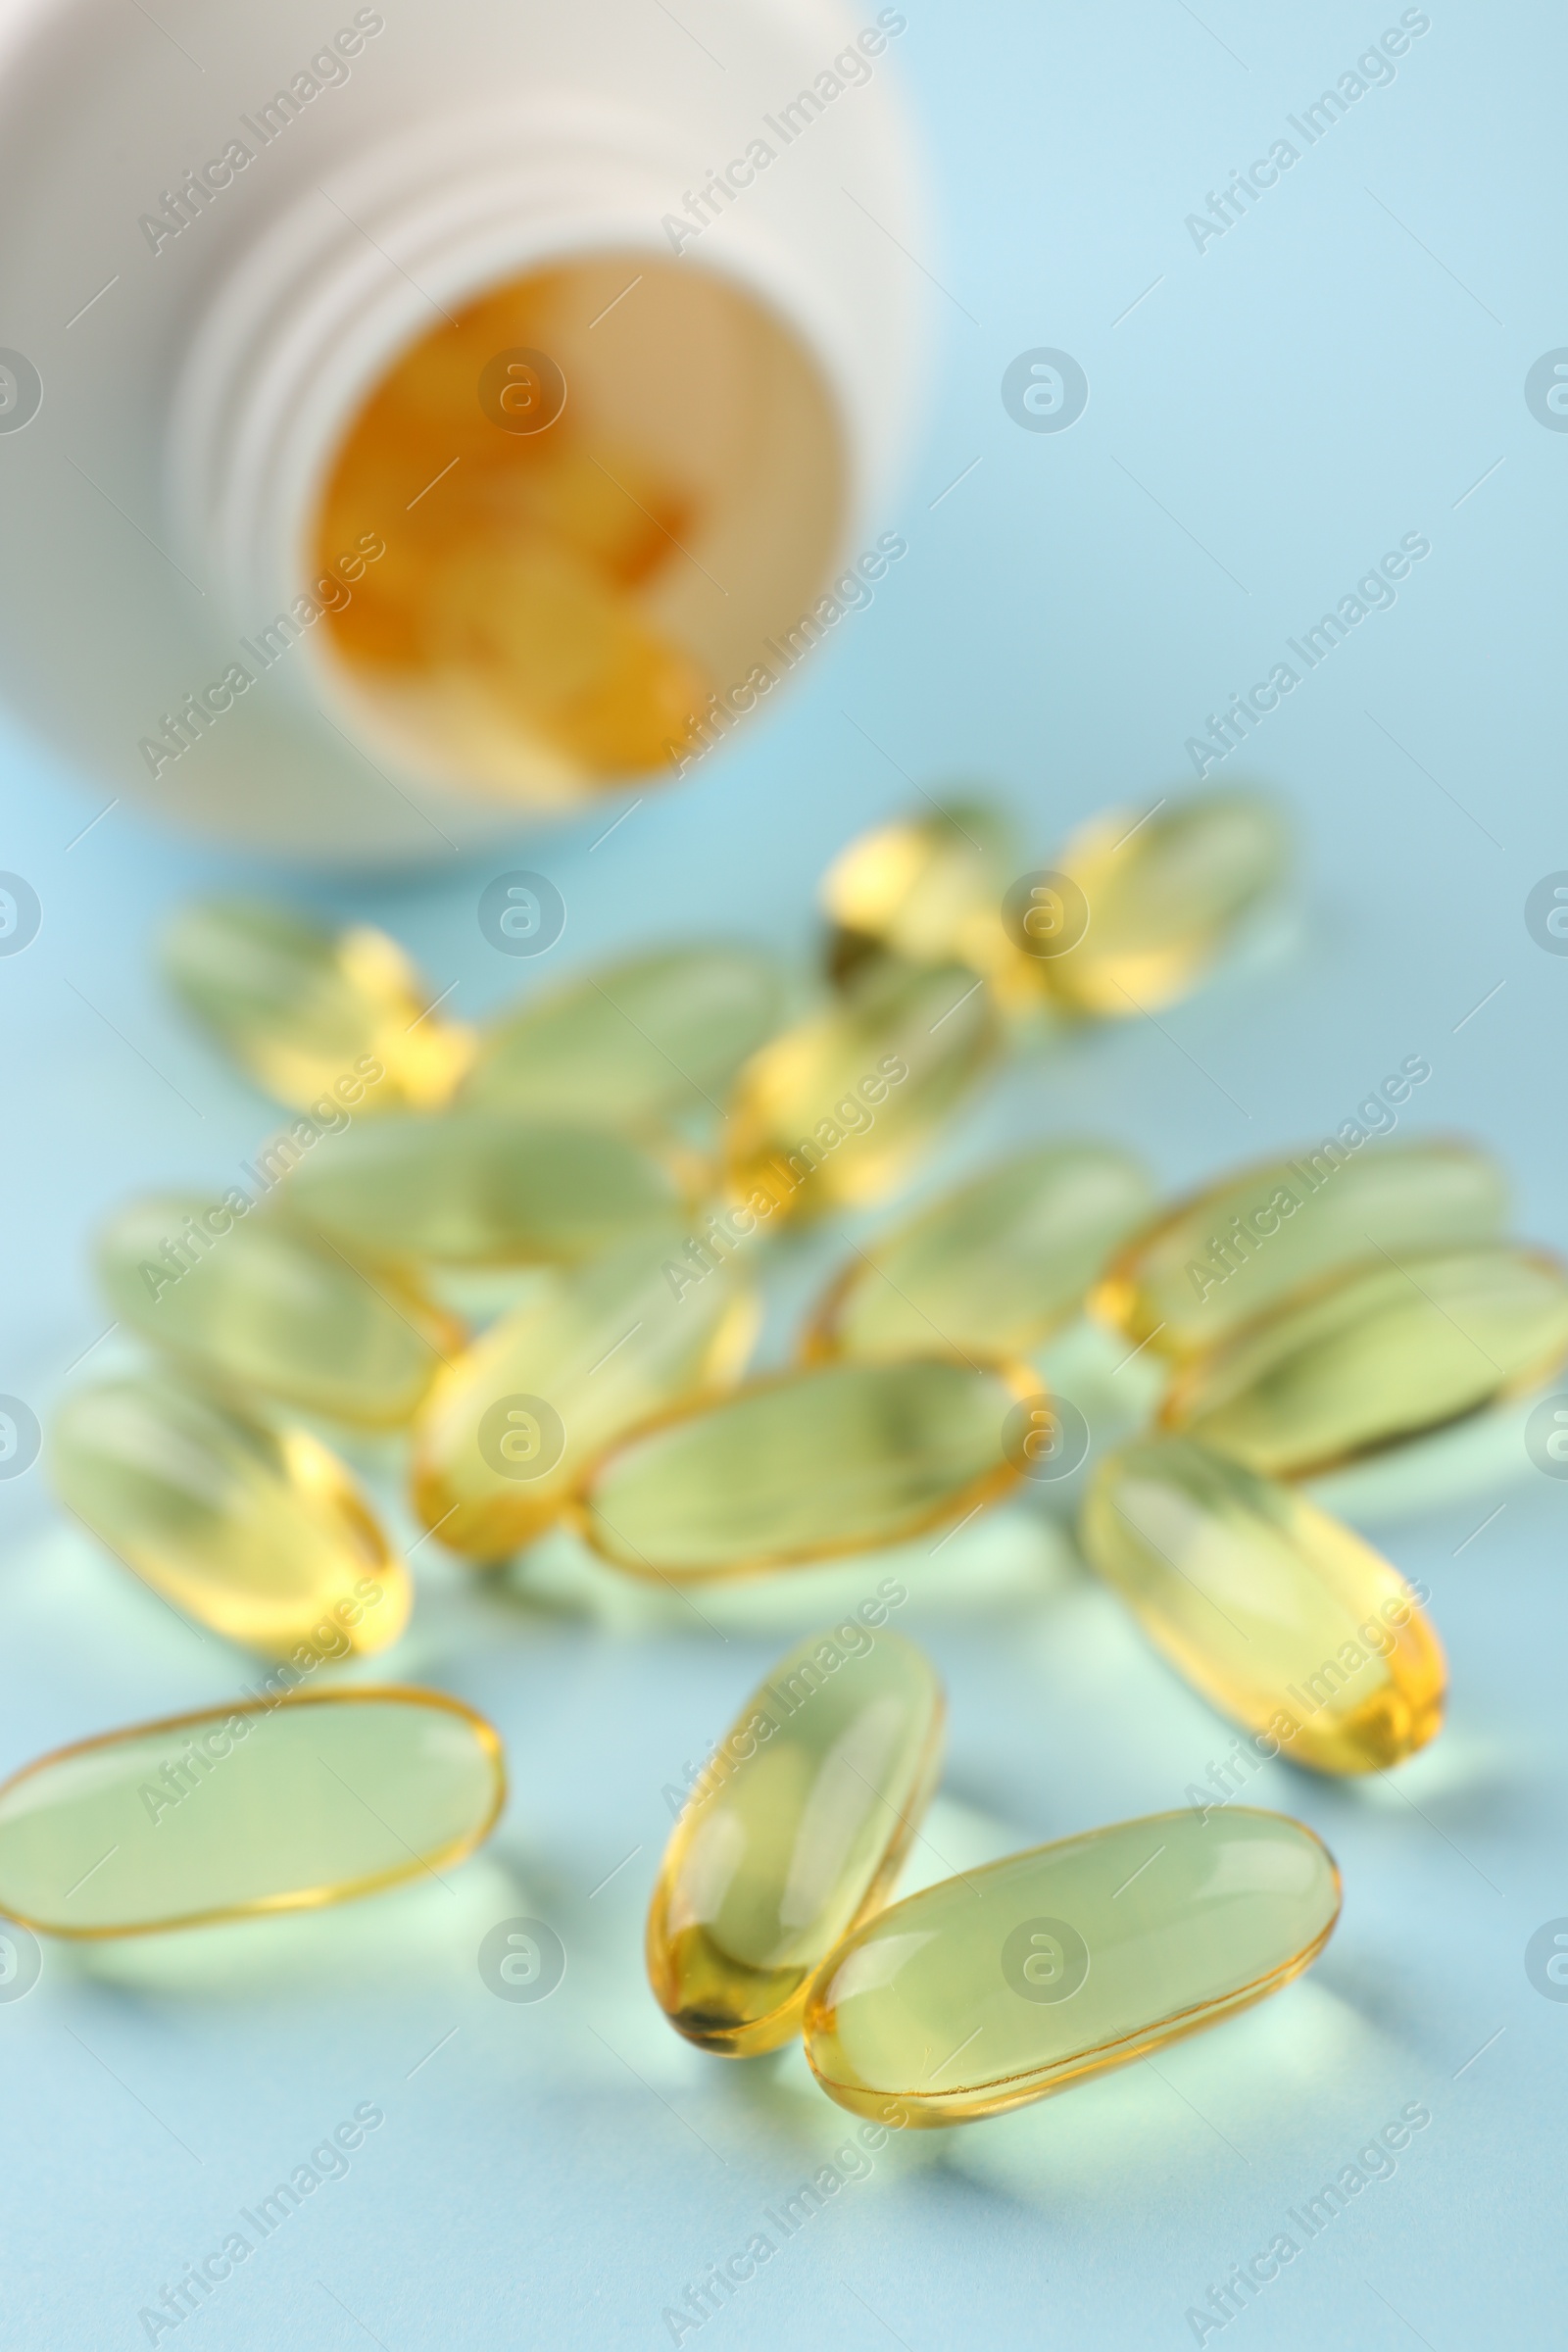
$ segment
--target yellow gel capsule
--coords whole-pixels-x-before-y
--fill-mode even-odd
[[[946,1118],[983,1073],[999,1045],[998,1021],[984,983],[965,965],[917,966],[892,961],[875,964],[836,1004],[776,1037],[752,1057],[736,1080],[725,1143],[731,1194],[759,1213],[807,1218],[884,1198],[934,1141]]]
[[[365,1495],[338,1457],[304,1429],[269,1427],[235,1401],[167,1370],[75,1392],[58,1409],[51,1432],[51,1473],[59,1497],[115,1554],[176,1606],[219,1633],[275,1659],[307,1642],[318,1657],[381,1650],[400,1636],[411,1612],[412,1583],[405,1563],[393,1553]]]
[[[658,952],[601,967],[547,994],[527,1000],[485,1029],[465,1099],[478,1103],[523,1107],[537,1117],[644,1128],[718,1104],[736,1071],[777,1026],[782,997],[781,975],[771,961],[737,945],[705,945]]]
[[[1079,830],[1055,858],[1054,873],[1023,877],[1004,906],[1004,921],[1017,949],[1037,962],[1040,983],[1054,997],[1081,1012],[1105,1017],[1132,1017],[1173,1003],[1190,992],[1281,880],[1289,842],[1282,819],[1270,803],[1249,793],[1200,794],[1142,820],[1140,810],[1111,810]]]
[[[829,964],[836,977],[844,977],[876,952],[889,953],[915,963],[972,962],[981,971],[994,970],[1007,946],[998,918],[1002,900],[1019,865],[1010,828],[1001,813],[981,804],[961,802],[939,812],[875,828],[850,843],[829,867],[821,886],[821,902],[830,921]]]
[[[435,1690],[362,1686],[242,1700],[100,1736],[46,1754],[0,1785],[0,1911],[37,1931],[78,1939],[132,1935],[348,1900],[455,1864],[490,1834],[507,1793],[503,1750],[493,1727],[469,1708]]]
[[[1188,1198],[1128,1240],[1091,1296],[1091,1311],[1133,1343],[1177,1359],[1203,1352],[1302,1287],[1365,1261],[1492,1242],[1503,1234],[1508,1206],[1505,1182],[1495,1162],[1477,1146],[1446,1139],[1381,1143],[1364,1150],[1364,1131],[1361,1145],[1331,1138],[1290,1159],[1258,1163]]]
[[[861,1615],[794,1646],[750,1698],[688,1798],[664,1856],[647,1925],[647,1965],[654,1993],[676,2030],[703,2048],[744,2057],[777,2047],[798,2033],[811,1975],[841,1937],[879,1907],[894,1884],[939,1775],[944,1704],[935,1672],[919,1650],[891,1630],[871,1631]]]
[[[1185,1438],[1157,1438],[1131,1445],[1100,1463],[1085,1500],[1080,1532],[1088,1558],[1135,1609],[1153,1642],[1216,1708],[1297,1764],[1340,1774],[1387,1769],[1424,1746],[1442,1729],[1446,1667],[1436,1636],[1393,1567],[1357,1535],[1298,1494]]]
[[[1148,1209],[1153,1193],[1140,1164],[1110,1146],[1086,1143],[1045,1146],[1005,1161],[858,1251],[817,1310],[803,1347],[808,1360],[837,1355],[867,1359],[924,1353],[937,1347],[995,1355],[1027,1353],[1077,1312],[1107,1252]]]
[[[650,1224],[666,1223],[696,1197],[699,1163],[653,1152],[606,1129],[544,1125],[519,1112],[464,1107],[439,1117],[387,1120],[339,1138],[330,1150],[303,1162],[290,1178],[290,1208],[345,1249],[382,1256],[472,1265],[572,1259],[591,1255]]]
[[[552,1276],[544,1292],[500,1318],[439,1377],[415,1429],[412,1491],[416,1511],[445,1545],[480,1560],[498,1559],[531,1540],[559,1518],[586,1465],[624,1429],[694,1395],[726,1385],[740,1375],[760,1315],[755,1294],[723,1265],[697,1279],[678,1259],[682,1241],[673,1230],[661,1239],[638,1238],[580,1267]]]
[[[1157,2049],[1277,1991],[1316,1958],[1338,1919],[1342,1891],[1335,1862],[1312,1831],[1286,1816],[1230,1806],[1204,1820],[1192,1808],[1113,1825],[1012,1856],[929,1887],[873,1916],[832,1952],[809,1989],[805,2020],[806,2056],[823,2088],[839,2105],[896,2127],[936,2128],[994,2115]]]
[[[1283,1304],[1275,1315],[1181,1369],[1164,1401],[1160,1419],[1256,1470],[1276,1476],[1304,1477],[1329,1471],[1479,1411],[1547,1378],[1568,1355],[1568,1266],[1544,1253],[1495,1247],[1375,1262]]]
[[[688,1581],[737,1575],[892,1544],[978,1509],[1016,1482],[1018,1446],[1009,1446],[1009,1418],[1041,1386],[1027,1367],[992,1366],[929,1356],[884,1364],[832,1363],[755,1381],[729,1396],[687,1408],[624,1439],[595,1465],[584,1486],[580,1518],[585,1539],[608,1560],[633,1573]]]
[[[243,901],[219,901],[188,906],[170,927],[162,943],[165,972],[183,1004],[243,1069],[277,1100],[302,1110],[320,1105],[332,1125],[348,1110],[358,1117],[406,1106],[429,1108],[447,1102],[472,1056],[472,1032],[430,1009],[431,991],[400,947],[380,930],[359,925],[333,933],[281,906]]]
[[[384,1268],[367,1272],[307,1230],[254,1208],[236,1216],[237,1190],[220,1201],[158,1195],[122,1210],[101,1238],[98,1267],[106,1296],[120,1320],[156,1346],[241,1388],[252,1388],[336,1420],[370,1427],[397,1426],[413,1416],[442,1360],[459,1351],[464,1326],[432,1302],[406,1275]]]

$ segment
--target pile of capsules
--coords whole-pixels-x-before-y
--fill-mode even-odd
[[[323,1428],[407,1433],[409,1497],[429,1539],[483,1568],[564,1525],[613,1569],[676,1590],[885,1548],[951,1525],[1092,1448],[1031,1360],[1085,1314],[1155,1371],[1152,1427],[1088,1465],[1080,1544],[1175,1667],[1267,1753],[1336,1775],[1386,1769],[1431,1740],[1443,1719],[1445,1662],[1414,1595],[1387,1560],[1299,1492],[1302,1479],[1423,1440],[1546,1379],[1568,1353],[1568,1268],[1506,1238],[1500,1173],[1466,1142],[1381,1138],[1352,1120],[1319,1145],[1161,1209],[1144,1170],[1117,1147],[1081,1141],[1033,1145],[848,1248],[786,1369],[747,1378],[767,1256],[782,1234],[895,1192],[1004,1053],[1043,1053],[1067,1027],[1164,1007],[1265,924],[1286,860],[1279,818],[1258,796],[1228,792],[1097,820],[1031,874],[994,812],[968,804],[855,841],[826,875],[827,974],[808,985],[734,945],[663,950],[538,988],[476,1033],[446,1018],[393,941],[245,903],[188,909],[166,943],[171,983],[205,1028],[294,1115],[225,1194],[137,1200],[103,1235],[99,1271],[115,1316],[154,1352],[147,1370],[71,1393],[52,1427],[51,1471],[63,1503],[170,1603],[276,1664],[259,1691],[232,1706],[115,1733],[40,1759],[0,1788],[0,1910],[54,1936],[110,1936],[344,1899],[451,1863],[487,1836],[505,1795],[501,1742],[481,1717],[439,1691],[333,1683],[318,1667],[388,1646],[409,1620],[412,1579]],[[648,1974],[670,2022],[705,2049],[749,2055],[797,2035],[830,2096],[886,2124],[944,2125],[1012,2106],[1213,2021],[1286,1983],[1317,1954],[1339,1914],[1336,1865],[1302,1824],[1231,1804],[1097,1829],[886,1902],[940,1768],[943,1699],[928,1661],[887,1623],[886,1584],[848,1620],[793,1648],[747,1703],[693,1788],[664,1858],[648,1926]],[[1427,1071],[1409,1063],[1382,1091],[1400,1103]]]

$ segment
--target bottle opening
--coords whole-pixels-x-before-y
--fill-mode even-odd
[[[366,725],[420,769],[519,805],[565,805],[626,780],[672,776],[731,728],[788,663],[836,556],[848,492],[843,435],[833,398],[807,348],[770,309],[722,275],[627,250],[568,260],[492,287],[402,351],[362,404],[328,464],[313,532],[331,665]]]

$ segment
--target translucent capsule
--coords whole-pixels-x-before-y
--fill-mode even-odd
[[[809,1218],[843,1205],[863,1203],[885,1197],[935,1139],[946,1117],[981,1076],[999,1046],[998,1022],[984,983],[965,965],[915,966],[890,961],[874,965],[834,1006],[782,1033],[754,1055],[737,1079],[725,1137],[729,1181],[733,1196],[759,1215]]]
[[[843,1935],[877,1908],[891,1889],[935,1784],[941,1762],[943,1699],[935,1673],[918,1649],[886,1627],[886,1601],[863,1603],[858,1615],[794,1646],[751,1696],[689,1796],[663,1859],[647,1927],[647,1960],[652,1988],[669,2020],[690,2041],[722,2054],[745,2056],[775,2048],[798,2033],[810,1976]]]
[[[248,1206],[238,1188],[220,1200],[159,1195],[122,1210],[101,1238],[98,1268],[106,1295],[120,1320],[164,1350],[227,1380],[341,1421],[371,1427],[398,1426],[413,1415],[442,1360],[457,1353],[465,1339],[462,1324],[431,1302],[410,1277],[383,1267],[370,1273],[286,1218]]]
[[[166,975],[186,1007],[248,1074],[279,1101],[302,1110],[316,1110],[328,1125],[404,1106],[429,1108],[447,1102],[472,1055],[472,1032],[430,1009],[432,992],[394,940],[363,924],[333,933],[281,906],[241,900],[193,905],[176,917],[163,939]]]
[[[1160,1419],[1258,1471],[1292,1478],[1326,1472],[1449,1423],[1544,1381],[1568,1355],[1568,1267],[1545,1253],[1497,1247],[1381,1260],[1287,1302],[1272,1316],[1181,1369],[1161,1407]]]
[[[915,963],[970,962],[981,971],[993,971],[1007,952],[998,910],[1019,862],[1009,826],[998,810],[963,800],[940,811],[879,827],[852,841],[830,866],[821,886],[821,902],[830,921],[829,963],[836,977],[844,978],[876,953],[889,953]]]
[[[102,1938],[340,1902],[450,1867],[478,1845],[494,1826],[507,1792],[502,1745],[491,1725],[460,1701],[431,1690],[359,1686],[252,1698],[106,1734],[46,1754],[0,1785],[0,1911],[38,1931],[72,1938]]]
[[[595,1465],[584,1486],[580,1519],[586,1539],[603,1556],[632,1573],[682,1581],[731,1576],[891,1544],[974,1511],[1012,1485],[1020,1473],[1017,1446],[1009,1447],[1009,1425],[1023,1399],[1038,1396],[1040,1383],[1028,1369],[930,1356],[884,1364],[833,1364],[755,1381],[728,1397],[691,1406],[624,1439]]]
[[[1054,871],[1021,878],[1004,906],[1004,920],[1018,951],[1037,963],[1041,981],[1053,996],[1084,1013],[1117,1018],[1156,1009],[1188,994],[1279,882],[1285,866],[1289,838],[1273,805],[1250,793],[1227,792],[1194,796],[1150,816],[1134,808],[1110,811],[1080,829],[1054,860]]]
[[[588,1462],[626,1427],[739,1376],[755,1336],[760,1308],[751,1288],[723,1264],[697,1280],[676,1262],[683,1243],[674,1231],[638,1239],[549,1282],[542,1293],[496,1321],[438,1380],[414,1433],[413,1496],[416,1512],[445,1545],[480,1560],[498,1559],[532,1539],[560,1516]]]
[[[168,1370],[74,1392],[59,1407],[51,1430],[50,1466],[59,1497],[115,1554],[177,1607],[223,1636],[278,1659],[307,1645],[312,1660],[381,1650],[400,1636],[411,1612],[412,1585],[407,1566],[391,1549],[364,1494],[337,1456],[303,1429],[269,1427],[232,1399]]]
[[[943,2127],[998,2113],[1161,2047],[1279,1989],[1316,1958],[1339,1917],[1341,1881],[1333,1859],[1309,1828],[1280,1815],[1231,1805],[1204,1820],[1192,1808],[1110,1826],[1012,1856],[929,1887],[871,1917],[839,1945],[810,1985],[805,2020],[806,2054],[824,2090],[843,2107],[898,2127]]]
[[[657,952],[606,966],[525,1003],[486,1029],[465,1099],[477,1103],[515,1106],[537,1117],[642,1129],[716,1106],[740,1066],[777,1026],[782,995],[780,973],[771,961],[739,946],[703,946]]]
[[[520,1112],[464,1107],[440,1117],[386,1120],[339,1138],[332,1149],[303,1162],[290,1178],[290,1208],[345,1249],[387,1257],[477,1264],[578,1259],[593,1254],[642,1228],[666,1221],[696,1198],[702,1168],[693,1156],[654,1151],[606,1129],[544,1125]]]
[[[1477,1146],[1446,1139],[1367,1143],[1359,1125],[1353,1145],[1342,1135],[1289,1159],[1256,1164],[1184,1200],[1127,1242],[1092,1295],[1091,1310],[1136,1345],[1149,1344],[1157,1354],[1183,1358],[1214,1346],[1305,1285],[1368,1260],[1492,1242],[1503,1234],[1508,1205],[1504,1178],[1494,1160]],[[1405,1075],[1385,1083],[1408,1093],[1408,1064]]]
[[[1100,1463],[1085,1501],[1080,1530],[1087,1556],[1136,1610],[1154,1643],[1213,1705],[1260,1740],[1260,1752],[1332,1774],[1384,1770],[1424,1746],[1442,1727],[1446,1672],[1438,1640],[1396,1570],[1354,1533],[1295,1493],[1184,1438],[1162,1438],[1133,1444]]]
[[[929,1351],[935,1346],[992,1355],[1024,1353],[1077,1312],[1108,1250],[1148,1209],[1153,1193],[1146,1172],[1130,1156],[1105,1144],[1046,1145],[1002,1163],[858,1251],[819,1307],[804,1344],[807,1357],[885,1358]]]

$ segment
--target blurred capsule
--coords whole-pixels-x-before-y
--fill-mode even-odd
[[[412,1585],[406,1565],[391,1549],[369,1504],[341,1460],[300,1428],[271,1429],[235,1401],[167,1369],[75,1392],[58,1408],[51,1433],[50,1467],[58,1496],[114,1553],[176,1607],[225,1637],[276,1659],[305,1646],[315,1661],[381,1650],[399,1637],[411,1612]]]
[[[714,1106],[741,1065],[772,1032],[779,1017],[783,986],[775,964],[749,950],[730,946],[701,946],[658,952],[605,966],[524,1004],[485,1028],[465,1098],[471,1102],[524,1109],[536,1117],[640,1129]]]
[[[970,962],[979,971],[993,972],[1008,954],[1000,919],[1001,901],[1019,863],[1010,826],[1001,812],[980,803],[959,801],[951,808],[873,829],[851,842],[830,866],[821,885],[821,901],[831,925],[827,956],[834,978],[844,979],[877,954],[891,954],[913,963]]]
[[[1280,881],[1286,862],[1289,836],[1274,805],[1251,793],[1199,794],[1152,815],[1125,808],[1097,817],[1072,837],[1049,869],[1019,877],[1003,902],[1004,926],[1017,953],[1035,964],[1040,984],[1054,998],[1082,1013],[1119,1019],[1157,1009],[1189,994]]]
[[[808,1219],[841,1206],[874,1201],[888,1195],[935,1140],[949,1114],[982,1075],[999,1047],[998,1022],[984,983],[966,965],[914,966],[891,961],[872,965],[836,1004],[776,1037],[754,1055],[737,1077],[724,1140],[731,1195],[756,1214]]]
[[[449,1547],[483,1561],[504,1557],[558,1520],[587,1463],[626,1427],[740,1376],[760,1315],[756,1295],[731,1266],[716,1262],[699,1278],[685,1260],[681,1236],[671,1231],[661,1237],[641,1237],[572,1271],[552,1276],[538,1295],[496,1321],[438,1380],[414,1431],[413,1501],[423,1523]]]
[[[383,932],[361,924],[334,933],[282,906],[249,901],[213,901],[191,906],[175,918],[162,942],[165,973],[185,1006],[245,1071],[281,1102],[318,1113],[327,1125],[402,1107],[432,1108],[448,1101],[472,1056],[472,1032],[431,1008],[431,991],[399,946]]]
[[[777,2047],[797,2034],[811,1974],[843,1935],[880,1906],[895,1882],[935,1785],[941,1763],[943,1699],[935,1672],[920,1651],[887,1627],[884,1600],[795,1645],[751,1696],[690,1794],[664,1855],[647,1925],[647,1965],[655,1995],[678,2032],[707,2050],[743,2057]]]
[[[831,1364],[757,1380],[729,1396],[695,1404],[620,1441],[596,1464],[584,1484],[579,1518],[586,1541],[605,1557],[630,1573],[683,1581],[741,1575],[892,1544],[973,1512],[1014,1484],[1021,1471],[1005,1446],[1010,1416],[1024,1399],[1038,1396],[1039,1381],[1024,1367],[981,1365],[930,1356],[888,1364]]]
[[[1107,1144],[1046,1145],[1006,1160],[859,1250],[816,1310],[803,1347],[808,1361],[837,1355],[870,1360],[926,1352],[935,1346],[991,1355],[1027,1353],[1077,1312],[1107,1252],[1149,1209],[1153,1191],[1141,1164]]]
[[[101,1239],[98,1267],[108,1300],[122,1322],[161,1348],[219,1377],[337,1420],[371,1427],[396,1426],[412,1417],[443,1358],[456,1354],[465,1337],[462,1325],[432,1302],[408,1275],[383,1267],[371,1272],[353,1264],[328,1243],[277,1214],[248,1206],[237,1188],[220,1200],[161,1195],[135,1202],[115,1217]]]
[[[809,1988],[804,2028],[807,2057],[821,2085],[838,2104],[896,2128],[937,2128],[996,2114],[1154,2050],[1280,1989],[1318,1956],[1340,1915],[1340,1877],[1332,1857],[1309,1828],[1281,1815],[1231,1806],[1205,1820],[1193,1808],[1121,1823],[1014,1855],[931,1886],[874,1915],[836,1947]]]
[[[1494,1161],[1478,1146],[1443,1138],[1385,1143],[1357,1157],[1366,1134],[1357,1126],[1355,1144],[1333,1138],[1292,1159],[1260,1163],[1186,1199],[1127,1241],[1091,1296],[1091,1311],[1136,1345],[1149,1344],[1157,1354],[1185,1358],[1215,1346],[1308,1283],[1348,1270],[1358,1262],[1491,1242],[1502,1235],[1508,1208],[1505,1181]]]
[[[483,1840],[495,1824],[507,1791],[502,1744],[486,1720],[445,1693],[405,1688],[359,1686],[251,1698],[113,1732],[46,1754],[0,1785],[0,1911],[38,1931],[74,1938],[102,1938],[340,1902],[453,1866]]]
[[[666,1222],[696,1199],[701,1163],[667,1150],[656,1152],[607,1129],[543,1125],[521,1112],[462,1107],[439,1117],[387,1120],[341,1138],[331,1152],[303,1162],[290,1178],[290,1208],[348,1250],[463,1265],[582,1259],[652,1224]]]
[[[1434,1632],[1395,1569],[1357,1535],[1298,1494],[1183,1437],[1137,1442],[1100,1463],[1085,1501],[1080,1531],[1087,1557],[1134,1607],[1153,1642],[1216,1708],[1255,1737],[1257,1758],[1277,1755],[1323,1772],[1355,1773],[1387,1769],[1423,1747],[1442,1727],[1446,1679],[1443,1653]]]
[[[1568,1357],[1568,1267],[1549,1254],[1500,1246],[1374,1262],[1332,1283],[1310,1289],[1179,1371],[1161,1408],[1160,1420],[1260,1472],[1292,1478],[1319,1474],[1431,1432],[1540,1384]]]

